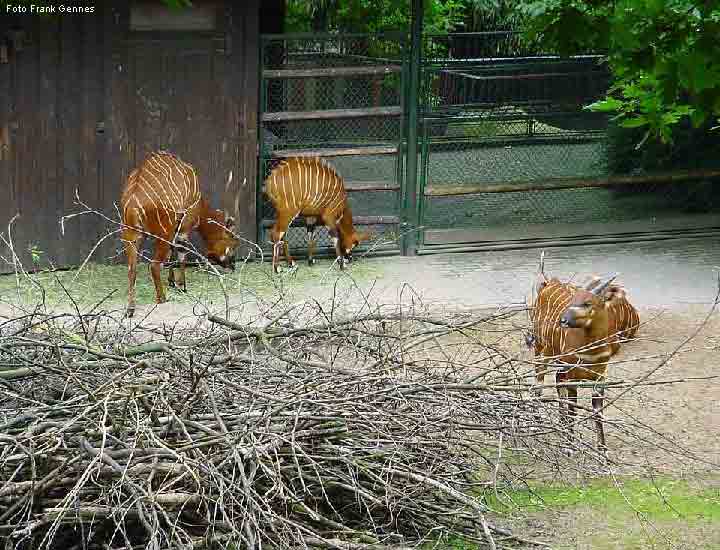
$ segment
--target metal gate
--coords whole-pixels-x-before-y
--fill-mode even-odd
[[[719,172],[659,174],[633,173],[611,174],[608,116],[582,108],[607,94],[609,75],[600,55],[585,55],[563,58],[543,53],[537,46],[524,43],[517,32],[496,32],[434,36],[425,38],[422,67],[422,110],[420,198],[420,224],[422,228],[418,253],[453,250],[502,248],[662,238],[671,233],[687,235],[720,228],[720,195],[706,176],[718,177]]]
[[[565,58],[545,53],[536,45],[524,43],[518,33],[504,31],[422,36],[420,55],[411,56],[409,37],[404,33],[376,35],[269,35],[261,38],[261,125],[257,212],[259,242],[269,248],[267,231],[275,216],[262,191],[262,182],[275,162],[291,155],[315,155],[331,159],[345,179],[356,224],[374,230],[373,252],[414,253],[658,239],[681,235],[700,235],[720,229],[720,194],[710,180],[720,178],[720,170],[676,173],[619,173],[609,167],[609,117],[583,108],[606,94],[610,78],[601,56],[591,54]],[[305,252],[305,233],[300,219],[290,230],[287,239],[296,252]],[[413,88],[409,83],[414,70],[420,70],[420,86]],[[330,245],[326,232],[321,233],[319,244]],[[418,112],[418,124],[412,129],[408,123]]]
[[[261,130],[259,138],[260,158],[258,180],[258,241],[265,248],[269,247],[268,230],[274,219],[273,207],[262,193],[263,181],[273,166],[282,159],[291,156],[320,156],[330,161],[344,177],[355,224],[371,231],[373,252],[397,252],[400,246],[399,225],[402,200],[405,93],[407,68],[405,34],[375,35],[264,35],[261,40]],[[303,219],[293,223],[286,238],[295,252],[302,254],[306,251],[306,236]],[[317,236],[320,250],[330,247],[329,237],[324,227]]]

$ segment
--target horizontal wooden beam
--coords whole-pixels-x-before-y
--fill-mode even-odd
[[[399,151],[397,146],[359,146],[357,147],[334,148],[314,149],[289,149],[272,151],[272,156],[277,158],[300,157],[326,157],[349,156],[367,156],[372,155],[395,154]]]
[[[389,225],[400,224],[399,216],[391,215],[367,216],[353,215],[353,225]],[[262,227],[269,227],[274,224],[274,220],[270,219],[262,219]],[[304,226],[304,222],[300,216],[292,226]]]
[[[610,234],[603,236],[583,236],[582,238],[550,239],[526,241],[484,242],[469,243],[464,245],[430,245],[418,250],[418,255],[424,255],[444,253],[455,253],[489,251],[521,250],[554,247],[585,246],[593,244],[597,245],[633,242],[652,242],[665,240],[711,238],[716,238],[720,233],[720,228],[703,231],[669,231],[665,232],[622,234],[616,235]]]
[[[455,76],[459,76],[471,80],[485,81],[506,80],[529,80],[544,79],[550,77],[583,76],[584,77],[593,74],[603,74],[598,71],[572,72],[553,72],[530,74],[493,75],[479,75],[458,71],[449,70],[444,72]]]
[[[720,214],[686,214],[664,215],[655,222],[650,214],[645,218],[626,221],[579,223],[565,223],[558,219],[551,223],[529,223],[513,226],[499,224],[483,227],[425,229],[424,244],[447,246],[481,242],[495,244],[521,241],[526,242],[550,242],[554,240],[570,240],[575,239],[581,241],[599,237],[624,235],[630,241],[633,235],[656,232],[659,224],[663,231],[697,231],[712,228],[720,228]]]
[[[401,186],[396,182],[378,181],[376,182],[345,182],[345,190],[349,193],[356,192],[379,191],[399,191]]]
[[[643,176],[617,176],[593,179],[571,179],[549,180],[534,182],[522,182],[503,184],[452,184],[428,185],[425,190],[425,196],[456,196],[485,193],[503,193],[585,188],[597,188],[630,185],[653,184],[668,184],[686,181],[705,179],[720,179],[720,170],[697,170],[691,171],[649,175]]]
[[[288,69],[264,70],[262,74],[263,78],[299,78],[322,77],[356,76],[367,75],[382,75],[395,73],[399,73],[402,69],[401,65],[376,65],[372,66],[359,66],[318,68],[310,69]]]
[[[400,106],[387,106],[385,107],[379,107],[352,109],[334,109],[311,111],[289,111],[281,112],[263,113],[262,117],[262,121],[267,122],[271,122],[301,120],[321,120],[351,118],[360,118],[384,116],[398,116],[402,114],[402,110]]]

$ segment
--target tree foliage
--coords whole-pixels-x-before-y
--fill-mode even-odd
[[[656,137],[665,142],[671,142],[679,122],[690,120],[694,127],[715,124],[720,113],[720,1],[714,0],[521,0],[521,11],[526,21],[527,37],[563,55],[592,51],[605,51],[614,81],[607,98],[590,106],[594,110],[616,113],[620,126],[645,129],[643,141]]]
[[[383,31],[398,30],[405,31],[409,29],[410,21],[411,0],[287,0],[288,16],[286,22],[286,31],[291,32],[323,31],[340,32],[366,32],[371,33]],[[440,33],[451,32],[462,27],[473,3],[480,0],[424,0],[424,33]]]

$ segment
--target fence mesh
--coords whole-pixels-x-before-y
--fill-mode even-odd
[[[484,186],[521,186],[553,180],[592,180],[612,175],[609,149],[613,147],[606,116],[583,108],[606,95],[610,77],[600,55],[586,55],[562,59],[523,41],[516,33],[497,33],[432,37],[425,38],[421,103],[423,116],[422,225],[428,229],[458,229],[463,231],[447,239],[483,241],[564,237],[596,234],[641,232],[718,225],[719,194],[708,181],[673,184],[635,184],[605,188],[584,187],[578,183],[577,188],[533,191],[482,192]],[[426,244],[442,244],[439,232],[426,240]],[[467,186],[472,186],[473,194],[466,194]]]
[[[265,178],[280,159],[298,152],[322,156],[334,165],[345,181],[356,227],[374,232],[374,245],[380,241],[393,249],[398,246],[396,235],[399,218],[401,169],[402,113],[405,45],[403,35],[265,37],[263,43],[261,180]],[[274,206],[262,195],[258,207],[261,244],[268,246],[269,242],[268,230],[275,218]],[[285,238],[298,255],[304,255],[307,243],[304,219],[297,218]],[[316,234],[320,254],[330,252],[331,242],[326,229],[322,228]],[[338,149],[345,153],[337,156]]]
[[[480,193],[469,195],[442,197],[426,197],[423,224],[434,229],[477,229],[483,240],[504,240],[581,235],[585,232],[600,233],[624,233],[665,230],[687,226],[704,227],[716,217],[720,207],[720,193],[711,182],[693,182],[682,185],[664,184],[638,184],[625,187],[564,189],[505,193]],[[688,224],[685,216],[692,216],[696,222]]]
[[[720,226],[718,194],[709,183],[700,181],[665,184],[635,182],[626,186],[592,188],[585,183],[612,175],[641,175],[645,172],[616,170],[629,145],[615,138],[606,115],[586,110],[587,105],[605,96],[611,79],[602,56],[589,52],[570,58],[561,58],[509,31],[423,36],[420,89],[411,91],[404,83],[408,70],[407,44],[403,35],[383,36],[265,37],[263,43],[261,180],[277,160],[296,151],[327,156],[346,180],[356,225],[368,227],[393,239],[399,234],[404,186],[403,154],[407,130],[405,117],[407,102],[417,100],[420,114],[419,204],[405,206],[420,210],[420,224],[427,230],[475,230],[463,236],[467,241],[565,237],[595,234],[644,232],[677,228]],[[552,180],[574,180],[577,188],[534,191],[483,192],[485,186],[525,187]],[[275,215],[264,195],[258,205],[261,242],[268,244],[267,230]],[[298,219],[288,233],[288,242],[297,252],[306,250],[304,220]],[[439,232],[419,245],[443,244]],[[321,230],[319,246],[330,248],[327,231]]]

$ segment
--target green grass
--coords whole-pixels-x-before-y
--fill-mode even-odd
[[[561,509],[579,506],[588,506],[603,510],[609,517],[624,518],[628,513],[643,514],[652,519],[665,520],[682,518],[689,521],[698,520],[720,520],[720,488],[699,490],[691,486],[687,481],[670,479],[651,481],[634,479],[621,481],[617,484],[607,481],[597,481],[585,486],[570,486],[566,485],[544,486],[508,493],[506,498],[491,498],[489,504],[499,511],[523,510],[528,511],[538,511],[550,508]]]
[[[27,304],[37,304],[44,297],[48,308],[71,304],[68,295],[82,307],[92,306],[104,299],[106,307],[124,305],[127,294],[127,269],[125,265],[111,265],[89,264],[79,273],[75,270],[69,271],[43,272],[20,278],[18,285],[15,275],[0,275],[0,296],[3,302]],[[382,277],[382,259],[364,259],[354,262],[346,272],[341,272],[328,260],[320,260],[313,268],[300,261],[297,269],[273,276],[269,262],[238,264],[235,272],[223,273],[222,280],[230,298],[249,293],[261,297],[269,297],[281,290],[290,294],[303,292],[311,288],[332,286],[339,278],[352,277],[356,282]],[[216,275],[204,269],[188,267],[186,276],[188,290],[187,294],[165,288],[169,302],[193,304],[199,301],[206,303],[220,303],[223,299],[222,285]],[[146,263],[138,267],[136,287],[137,302],[139,306],[154,303],[154,289]],[[167,269],[162,270],[163,283],[167,286]]]
[[[599,480],[583,486],[559,485],[544,485],[488,497],[486,502],[500,517],[513,517],[512,530],[527,538],[539,538],[551,541],[554,549],[621,550],[655,550],[672,548],[714,550],[720,547],[720,489],[716,483],[704,487],[681,480],[665,478],[652,481],[636,479],[620,481],[616,484],[607,480]],[[478,546],[461,538],[453,538],[440,544],[426,547],[445,550],[475,550]],[[525,527],[529,517],[533,525],[542,524],[544,536],[538,537]]]

